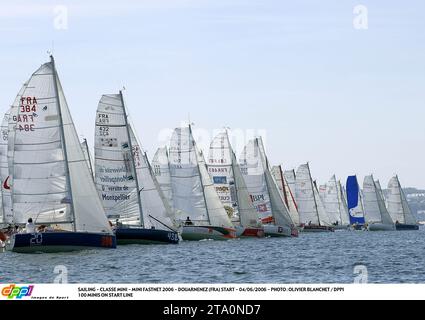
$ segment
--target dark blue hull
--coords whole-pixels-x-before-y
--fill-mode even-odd
[[[43,232],[45,233],[21,234],[14,234],[11,239],[10,244],[10,249],[15,252],[22,253],[34,253],[43,252],[47,253],[58,252],[65,252],[97,248],[116,248],[116,236],[109,234],[75,232]]]
[[[419,230],[419,226],[418,225],[408,224],[396,224],[396,230],[399,231],[404,231],[415,230]]]
[[[133,244],[179,244],[179,237],[177,232],[172,231],[168,231],[156,229],[134,228],[118,228],[115,232],[117,239],[118,245]]]

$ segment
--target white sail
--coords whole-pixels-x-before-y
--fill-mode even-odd
[[[161,224],[162,223],[168,226],[172,226],[174,224],[172,220],[173,216],[171,209],[163,194],[151,168],[145,153],[142,150],[135,134],[131,126],[129,127],[131,139],[131,143],[133,150],[133,154],[138,180],[140,193],[141,203],[144,219],[144,227],[149,228],[155,225],[155,228],[163,229],[166,227]],[[157,220],[161,222],[159,224]]]
[[[177,220],[184,221],[188,216],[193,223],[200,224],[210,224],[205,202],[198,164],[197,155],[195,147],[195,143],[190,128],[186,128],[176,128],[172,136],[170,146],[169,153],[171,180],[173,196],[173,203]]]
[[[57,77],[52,57],[52,62],[44,64],[31,76],[22,93],[19,107],[13,113],[12,119],[13,139],[9,139],[8,153],[9,161],[13,164],[8,168],[12,177],[11,181],[14,222],[24,224],[30,217],[34,219],[36,223],[73,223],[75,231],[100,232],[112,232],[91,178],[60,82]]]
[[[170,168],[169,164],[168,151],[166,147],[158,148],[158,149],[154,156],[152,163],[153,169],[154,174],[165,197],[172,211],[173,211],[173,198],[171,182]]]
[[[333,222],[326,209],[322,199],[319,194],[319,192],[317,188],[316,182],[313,182],[315,201],[316,199],[316,206],[319,219],[320,223],[320,225],[325,226],[331,226]]]
[[[241,159],[241,166],[247,186],[254,204],[260,216],[263,223],[273,223],[277,225],[286,226],[290,227],[294,224],[284,201],[280,194],[277,183],[272,176],[265,153],[264,146],[261,137],[248,142],[247,146],[244,149]]]
[[[285,184],[284,185],[287,196],[288,202],[288,207],[292,218],[295,224],[299,225],[300,224],[300,220],[299,216],[298,207],[295,196],[296,184],[295,170],[288,170],[284,171],[284,180]]]
[[[216,136],[213,140],[210,146],[210,151],[208,159],[208,171],[213,180],[217,193],[225,206],[227,211],[232,210],[233,221],[239,222],[241,226],[248,227],[258,227],[259,223],[259,215],[254,207],[235,155],[230,143],[227,131],[224,131]]]
[[[257,211],[254,206],[244,179],[239,165],[237,161],[236,156],[232,149],[232,169],[234,176],[235,185],[236,189],[238,213],[240,217],[240,222],[242,226],[247,227],[258,227],[260,224],[259,217]]]
[[[340,204],[341,224],[344,225],[350,225],[349,211],[348,210],[347,199],[345,190],[342,185],[340,181],[339,180],[337,185],[338,191],[338,200]]]
[[[9,175],[8,166],[7,154],[8,134],[8,125],[9,121],[10,111],[8,111],[4,116],[3,120],[1,124],[0,155],[0,177],[1,189],[0,206],[1,210],[0,215],[0,224],[7,223],[11,223],[13,220],[13,216],[11,210],[11,206],[10,189],[8,189],[8,182],[7,180]]]
[[[121,94],[103,95],[98,106],[96,124],[95,155],[96,181],[97,189],[102,200],[108,217],[119,219],[121,223],[149,228],[153,226],[160,229],[164,229],[166,225],[171,226],[171,209],[164,201],[162,194],[150,168],[149,164],[131,127],[128,123]]]
[[[304,224],[308,224],[309,223],[317,225],[320,225],[313,185],[308,164],[302,164],[298,169],[296,173],[296,197],[300,218],[300,222]]]
[[[337,222],[340,226],[342,223],[342,207],[340,190],[338,188],[338,184],[335,175],[333,175],[326,185],[324,191],[323,198],[326,210],[329,216],[330,216],[331,222]]]
[[[85,138],[81,143],[81,145],[84,155],[84,156],[86,160],[88,168],[89,166],[90,172],[92,177],[94,177],[93,166],[92,162],[92,158],[87,141]]]
[[[139,225],[143,224],[139,202],[139,197],[136,190],[136,173],[133,164],[132,156],[133,152],[130,147],[129,137],[124,114],[125,113],[120,94],[111,94],[102,96],[98,105],[96,120],[95,145],[95,178],[97,190],[102,201],[106,213],[109,218],[119,218],[122,223],[133,225]]]
[[[205,201],[209,218],[210,223],[215,226],[221,226],[231,228],[233,226],[225,209],[215,189],[215,187],[208,173],[204,157],[202,153],[198,151],[198,158],[199,170],[202,181],[204,192]]]
[[[297,171],[296,176],[296,197],[300,218],[300,222],[304,224],[313,224],[325,226],[330,226],[332,223],[326,211],[325,207],[321,198],[315,182],[312,181],[309,165],[307,164],[300,165]]]
[[[373,179],[372,175],[365,177],[363,187],[364,206],[366,219],[368,223],[373,223],[394,224],[386,208],[381,189],[376,183]]]
[[[176,128],[171,139],[169,159],[170,159],[170,167],[173,195],[174,204],[176,216],[176,220],[184,221],[188,216],[191,221],[197,225],[209,225],[231,227],[232,224],[215,190],[214,185],[209,177],[204,158],[202,154],[198,151],[192,134],[191,127],[185,128]]]
[[[237,203],[235,186],[233,173],[232,170],[231,148],[227,133],[228,132],[222,132],[213,139],[210,145],[208,160],[208,171],[215,186],[216,191],[227,212],[234,222],[239,222],[239,215],[237,211]]]
[[[404,224],[418,224],[409,206],[403,190],[402,189],[398,177],[394,176],[390,180],[388,185],[389,193],[387,201],[388,207],[388,211],[393,221],[397,222]]]
[[[293,222],[297,225],[299,225],[299,215],[294,196],[284,175],[281,166],[274,166],[271,171],[274,178],[278,186],[282,199],[284,199],[286,205],[289,211],[290,216]]]

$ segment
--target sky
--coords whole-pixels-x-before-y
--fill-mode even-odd
[[[139,1],[71,0],[0,0],[0,109],[5,112],[14,99],[21,86],[40,65],[48,60],[48,52],[53,52],[59,74],[78,133],[93,145],[95,113],[101,94],[118,92],[123,86],[126,104],[142,145],[152,157],[157,147],[165,145],[173,128],[192,121],[199,144],[205,149],[216,131],[229,126],[235,133],[235,150],[240,153],[247,139],[260,134],[264,136],[269,162],[291,169],[309,160],[313,177],[323,184],[334,174],[344,182],[348,175],[356,174],[361,178],[372,173],[385,186],[393,174],[398,173],[402,185],[425,188],[425,2],[421,0],[402,1],[386,0],[302,0],[298,1],[268,0],[143,0]]]

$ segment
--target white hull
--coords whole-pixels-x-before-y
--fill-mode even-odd
[[[391,225],[379,223],[371,223],[373,224],[369,224],[367,228],[368,231],[395,231],[395,225]]]
[[[264,225],[263,228],[264,228],[264,232],[266,237],[291,237],[291,228],[281,226],[269,225]]]
[[[227,240],[236,238],[236,230],[231,228],[218,227],[214,226],[185,226],[182,228],[181,235],[182,239],[188,241],[212,240]]]

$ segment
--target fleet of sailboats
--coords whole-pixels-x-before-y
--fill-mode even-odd
[[[213,138],[206,158],[196,143],[191,125],[174,129],[169,145],[159,148],[150,162],[130,121],[122,92],[102,95],[97,108],[93,158],[86,138],[80,143],[56,69],[52,55],[49,61],[36,70],[19,91],[13,103],[1,122],[0,159],[0,247],[6,245],[9,250],[22,253],[71,251],[93,248],[115,248],[117,244],[177,244],[181,240],[229,240],[237,238],[297,237],[300,232],[331,232],[336,229],[377,231],[418,230],[419,226],[397,176],[390,179],[386,196],[378,180],[371,175],[365,177],[362,190],[355,175],[347,177],[345,188],[334,174],[325,185],[318,186],[311,173],[309,163],[303,164],[296,170],[286,170],[280,165],[271,167],[261,136],[248,141],[238,161],[230,140],[229,131],[225,129]]]

